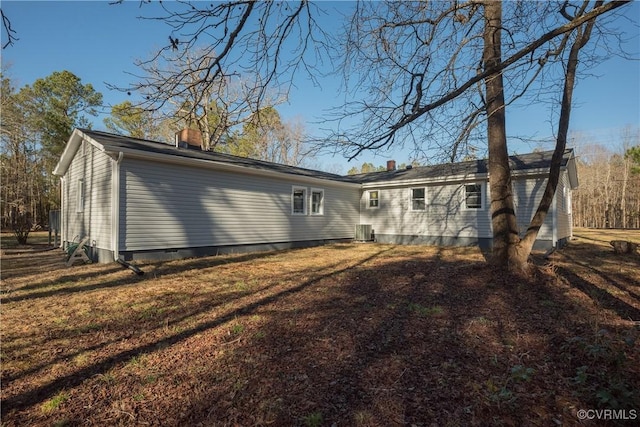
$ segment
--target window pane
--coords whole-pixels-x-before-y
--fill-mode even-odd
[[[415,188],[411,190],[411,210],[426,210],[426,197],[425,199],[426,192],[425,188]]]
[[[369,206],[372,207],[378,207],[379,205],[379,195],[378,191],[370,191],[369,194]]]
[[[424,199],[425,197],[425,189],[423,188],[418,188],[416,189],[412,189],[414,199]]]
[[[316,191],[312,192],[312,203],[311,212],[314,214],[321,214],[322,212],[322,204],[323,192],[319,191]]]
[[[415,210],[425,210],[425,201],[423,200],[414,199],[412,202],[412,209]]]
[[[293,212],[296,213],[304,213],[304,205],[305,191],[303,190],[294,190],[293,195]]]
[[[83,179],[79,179],[77,182],[77,201],[76,212],[83,212],[84,210],[85,194],[84,195],[85,190],[84,181]]]
[[[482,188],[480,184],[472,184],[470,185],[465,185],[465,195],[466,207],[472,209],[480,209],[482,206],[482,195],[481,188]]]

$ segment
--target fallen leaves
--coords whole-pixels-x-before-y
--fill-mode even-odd
[[[553,264],[529,282],[501,284],[476,249],[373,245],[336,245],[300,250],[141,264],[148,273],[142,278],[109,266],[51,267],[47,274],[25,272],[24,263],[3,282],[2,309],[2,425],[92,424],[97,425],[302,425],[322,419],[323,425],[531,425],[578,424],[574,409],[595,407],[620,392],[640,389],[638,342],[631,340],[635,325],[622,315],[640,309],[638,269],[621,270],[596,248],[570,247],[553,255]],[[611,392],[607,395],[579,384],[580,372]],[[626,381],[621,384],[604,383],[599,370]],[[39,255],[47,265],[57,266],[50,251]],[[597,344],[607,351],[596,358],[587,359]],[[579,251],[581,261],[590,256],[599,262],[572,263]],[[600,298],[594,287],[623,303]],[[625,352],[623,362],[611,363],[619,350]],[[632,395],[623,404],[637,404],[637,395]]]

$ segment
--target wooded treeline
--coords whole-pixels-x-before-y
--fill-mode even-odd
[[[52,173],[74,128],[92,128],[91,116],[95,117],[104,106],[102,93],[96,91],[91,84],[84,84],[79,77],[68,71],[61,71],[37,80],[32,84],[18,88],[4,71],[1,76],[0,155],[0,215],[2,229],[12,229],[21,243],[25,242],[30,230],[48,227],[49,211],[60,208],[59,178]],[[291,165],[301,166],[313,156],[303,143],[306,132],[303,123],[283,120],[277,110],[269,104],[232,121],[227,120],[221,125],[221,118],[229,114],[223,102],[212,103],[207,98],[206,118],[198,121],[180,115],[180,110],[187,101],[175,97],[178,107],[174,110],[168,108],[163,111],[147,110],[135,106],[127,100],[110,108],[111,115],[103,120],[107,130],[122,135],[172,143],[176,132],[185,128],[199,129],[205,137],[217,131],[216,144],[208,144],[208,149],[235,155]]]
[[[623,138],[623,148],[615,151],[606,146],[595,144],[586,145],[577,149],[577,160],[579,187],[573,193],[573,226],[599,228],[640,228],[640,150],[638,130],[633,133],[627,129]]]
[[[32,227],[47,227],[49,210],[58,208],[60,204],[59,180],[52,172],[74,127],[86,127],[90,125],[89,116],[96,116],[102,103],[102,94],[96,91],[91,84],[83,84],[80,78],[67,71],[53,73],[19,89],[14,84],[3,72],[1,80],[0,151],[2,188],[0,210],[3,228],[10,228],[15,232],[19,242],[23,243]]]

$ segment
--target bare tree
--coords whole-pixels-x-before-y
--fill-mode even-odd
[[[0,16],[2,20],[2,31],[5,36],[5,41],[2,45],[2,49],[6,48],[13,45],[15,41],[19,40],[17,37],[17,33],[12,26],[11,21],[7,15],[0,8]]]
[[[540,4],[523,2],[511,3],[470,1],[445,3],[376,3],[363,6],[355,11],[348,31],[347,80],[351,82],[354,68],[358,73],[355,88],[370,87],[375,96],[346,104],[348,115],[362,117],[363,128],[335,134],[352,158],[367,149],[378,149],[408,140],[421,145],[441,134],[440,126],[454,123],[453,116],[462,117],[456,136],[436,139],[449,141],[447,153],[452,160],[458,156],[462,141],[468,141],[473,133],[482,131],[478,125],[484,121],[488,148],[493,236],[493,263],[515,271],[526,271],[528,256],[552,202],[566,145],[579,54],[590,39],[597,17],[622,6],[622,2],[584,1],[575,5],[569,2]],[[560,81],[562,98],[560,103],[556,144],[543,199],[521,239],[513,203],[506,128],[506,109],[512,102],[530,93],[532,85],[537,83],[533,96],[540,97],[542,92],[556,86]],[[540,81],[552,63],[561,64],[564,72],[550,86]],[[503,8],[509,13],[503,20]],[[508,41],[501,40],[506,33]],[[371,82],[380,82],[374,88]]]
[[[346,89],[356,96],[336,111],[334,129],[327,139],[352,159],[364,150],[375,150],[411,143],[419,150],[427,150],[431,140],[451,161],[476,149],[479,141],[488,141],[491,204],[494,238],[494,262],[502,267],[518,271],[526,270],[526,261],[555,191],[568,128],[579,53],[585,47],[601,18],[629,1],[529,2],[470,1],[463,2],[382,2],[358,3],[343,35],[338,39],[311,44],[323,36],[312,15],[312,4],[304,0],[292,6],[288,3],[240,1],[221,4],[181,3],[161,18],[173,28],[166,50],[191,50],[205,38],[210,61],[202,70],[201,82],[210,85],[237,72],[252,76],[253,98],[257,106],[271,87],[285,94],[291,87],[291,75],[301,69],[314,70],[307,53],[316,53],[330,45],[336,46],[337,57],[344,58],[342,68]],[[555,150],[543,201],[521,240],[515,217],[511,192],[506,131],[506,108],[524,95],[539,101],[559,86],[562,95]],[[358,125],[343,130],[344,117],[357,120]],[[178,82],[188,81],[186,74],[176,74]]]
[[[258,159],[287,165],[302,166],[312,160],[314,156],[313,150],[305,143],[306,133],[304,125],[299,121],[284,121],[274,107],[266,107],[257,112],[242,128],[241,132],[235,132],[230,136],[225,144],[217,148],[220,151],[238,156]]]
[[[138,83],[119,90],[142,93],[144,100],[138,105],[148,110],[160,111],[189,127],[197,128],[203,133],[204,149],[213,149],[234,127],[255,119],[254,115],[262,109],[285,101],[292,83],[292,75],[300,69],[312,70],[315,55],[309,56],[306,52],[311,45],[316,50],[315,34],[322,34],[321,29],[316,25],[311,12],[314,6],[304,0],[294,7],[288,2],[235,1],[215,4],[194,2],[161,3],[163,16],[145,19],[162,20],[170,26],[169,43],[150,59],[137,61],[142,73],[137,75]]]
[[[38,173],[41,166],[41,162],[37,155],[33,136],[25,124],[26,120],[23,112],[19,105],[19,98],[9,78],[2,76],[2,87],[0,99],[2,113],[0,117],[0,180],[2,184],[1,204],[2,226],[12,228],[19,244],[25,244],[33,224],[42,219],[38,207],[41,202],[42,194],[42,174]]]
[[[126,90],[130,92],[135,91],[143,95],[143,100],[136,108],[149,112],[171,122],[176,129],[187,127],[197,129],[202,133],[204,150],[212,150],[234,127],[249,121],[257,107],[252,97],[250,86],[244,83],[239,76],[219,75],[212,78],[208,75],[215,59],[202,50],[192,52],[166,52],[150,61],[138,61],[137,64],[143,73],[138,76],[139,81]]]
[[[634,173],[634,166],[631,157],[626,155],[633,146],[640,147],[638,129],[624,128],[616,142],[616,137],[611,137],[611,143],[606,146],[591,142],[589,135],[578,135],[573,138],[578,148],[579,156],[577,164],[581,182],[579,187],[573,194],[573,211],[574,225],[582,227],[611,228],[640,228],[640,173]]]

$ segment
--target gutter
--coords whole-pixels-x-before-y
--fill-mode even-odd
[[[292,181],[303,182],[313,184],[320,184],[327,185],[327,183],[337,186],[341,186],[353,188],[360,188],[362,184],[355,182],[348,182],[336,180],[329,178],[321,178],[282,172],[267,170],[257,169],[246,166],[229,164],[221,162],[174,155],[169,158],[167,154],[150,152],[120,147],[119,154],[126,154],[128,158],[133,158],[147,160],[151,159],[160,162],[183,165],[195,165],[205,168],[233,172],[239,172],[245,174],[250,174],[260,176],[282,178]]]
[[[458,175],[452,175],[439,177],[417,178],[367,182],[362,184],[362,189],[393,187],[403,187],[408,185],[431,184],[450,184],[477,181],[488,181],[489,177],[489,173],[482,173],[480,174]],[[533,169],[517,171],[511,171],[511,176],[515,178],[543,176],[548,176],[549,171],[548,168]],[[561,167],[561,171],[566,169],[566,167]]]

